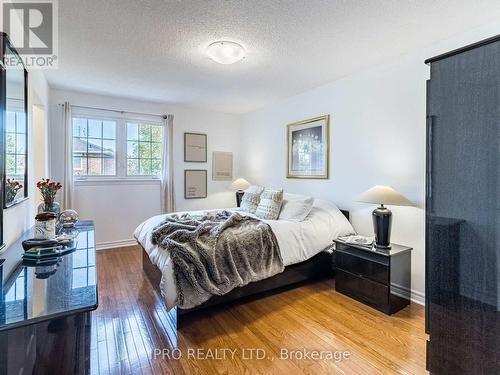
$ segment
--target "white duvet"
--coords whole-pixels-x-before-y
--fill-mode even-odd
[[[355,234],[353,227],[336,206],[332,202],[316,199],[309,215],[301,222],[285,220],[263,220],[270,225],[276,237],[285,267],[286,266],[305,261],[325,249],[331,246],[334,239],[340,236]],[[151,233],[154,228],[163,221],[166,215],[157,215],[140,224],[134,232],[134,236],[149,255],[151,261],[162,271],[162,277],[160,289],[169,309],[176,305],[176,287],[172,262],[167,251],[151,243]],[[192,214],[199,214],[207,211],[191,211]],[[253,216],[253,215],[245,213],[246,215]]]

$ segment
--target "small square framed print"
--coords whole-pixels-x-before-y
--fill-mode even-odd
[[[228,152],[214,151],[212,158],[212,180],[217,181],[231,181],[233,178],[233,152]]]
[[[207,162],[207,135],[200,133],[184,133],[184,162]]]
[[[184,187],[184,195],[185,199],[199,199],[207,197],[207,170],[184,170],[185,177],[184,175],[185,182]]]

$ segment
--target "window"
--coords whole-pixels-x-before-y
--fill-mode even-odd
[[[127,123],[127,175],[132,176],[158,176],[161,174],[162,158],[162,126],[140,123]]]
[[[18,180],[24,180],[26,155],[26,125],[24,112],[6,111],[6,173],[8,177]]]
[[[85,111],[75,113],[72,119],[73,131],[73,173],[76,178],[84,179],[95,178],[108,178],[113,177],[121,179],[148,178],[159,178],[162,170],[162,152],[163,128],[160,122],[156,122],[152,119],[147,121],[118,116],[114,117],[103,116],[101,112],[97,113]]]
[[[73,118],[73,163],[74,175],[79,176],[116,176],[116,121],[86,118]]]

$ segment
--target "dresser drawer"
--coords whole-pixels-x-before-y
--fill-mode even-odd
[[[343,251],[337,251],[335,259],[337,267],[356,275],[360,275],[374,281],[388,285],[390,280],[389,269],[389,264],[385,264],[372,259],[368,256],[353,255]]]
[[[337,268],[336,273],[335,286],[336,284],[336,290],[368,304],[381,307],[389,305],[389,287],[356,275],[350,273],[341,269]]]

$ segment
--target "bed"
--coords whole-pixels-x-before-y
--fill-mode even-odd
[[[155,289],[163,296],[167,310],[176,311],[178,316],[219,304],[289,286],[310,279],[323,277],[331,273],[331,255],[326,252],[331,246],[334,238],[355,233],[349,221],[349,212],[340,210],[330,201],[316,199],[308,216],[301,222],[285,220],[264,220],[271,228],[277,240],[285,268],[283,272],[263,280],[257,281],[234,289],[225,295],[212,297],[201,305],[188,309],[176,308],[176,297],[177,293],[172,262],[168,252],[160,247],[153,244],[151,240],[151,234],[153,229],[164,220],[166,215],[159,215],[151,218],[139,225],[134,234],[143,251],[143,269]],[[201,214],[204,211],[191,211],[192,215]]]

